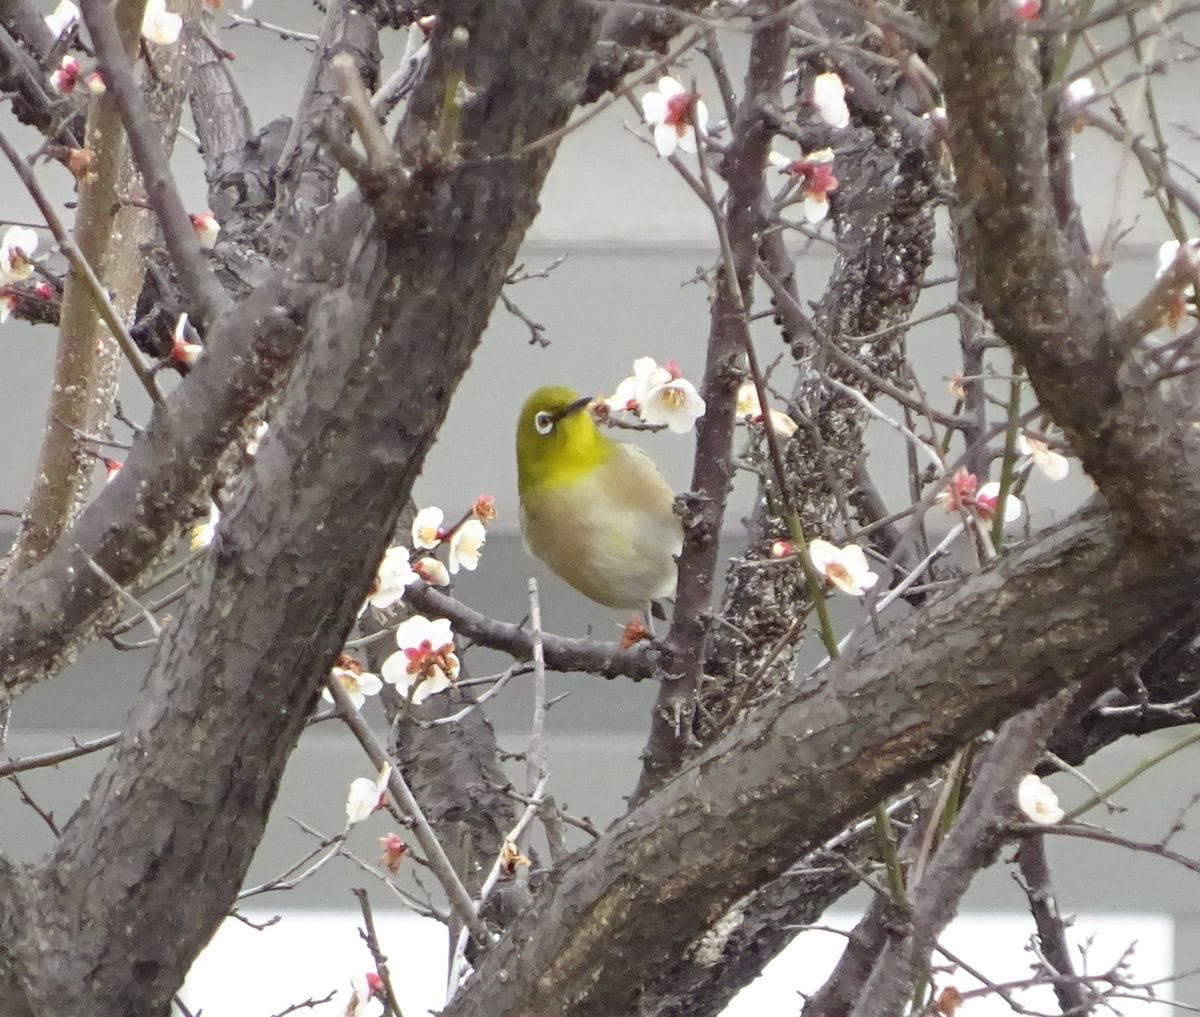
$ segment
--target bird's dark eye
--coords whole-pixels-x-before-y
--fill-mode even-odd
[[[537,433],[544,436],[550,434],[554,429],[555,422],[550,413],[543,411],[537,413],[534,418],[534,423]]]

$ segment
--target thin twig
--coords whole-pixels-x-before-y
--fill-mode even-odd
[[[56,750],[38,755],[9,760],[6,764],[0,765],[0,779],[16,773],[35,769],[54,766],[111,747],[120,739],[120,732],[114,732],[87,742],[76,742],[71,748]]]
[[[193,317],[207,327],[233,303],[214,274],[181,199],[170,165],[163,151],[159,132],[153,121],[124,49],[111,7],[106,0],[81,0],[81,8],[106,86],[120,113],[133,156],[145,186],[148,202],[154,211]]]
[[[404,1017],[395,995],[387,965],[387,959],[381,948],[376,931],[368,894],[366,888],[354,888],[352,891],[359,903],[364,922],[365,930],[362,934],[365,942],[371,954],[385,992],[385,1009],[383,1017],[393,1014],[397,1017]]]
[[[363,718],[339,681],[329,675],[325,682],[341,718],[358,741],[375,767],[380,770],[386,765],[391,767],[388,782],[388,789],[407,814],[412,816],[414,833],[428,859],[429,867],[447,894],[452,910],[481,946],[491,942],[491,935],[477,913],[476,907],[439,841],[397,765],[393,762],[378,739]]]
[[[0,148],[44,217],[46,224],[72,268],[87,287],[99,313],[153,403],[162,404],[163,397],[153,376],[102,283],[76,243],[73,236],[64,226],[31,170],[13,147],[4,133],[0,130]]]
[[[98,576],[122,599],[129,603],[139,612],[156,639],[161,635],[162,628],[152,613],[108,574],[78,543],[75,548],[85,559],[90,569]]]

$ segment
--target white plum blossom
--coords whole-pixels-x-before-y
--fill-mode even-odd
[[[367,696],[378,694],[382,687],[382,682],[378,675],[365,671],[360,662],[344,652],[331,670],[331,676],[341,684],[356,709],[361,709]],[[325,688],[321,696],[326,702],[333,703],[333,697],[329,689]]]
[[[1155,278],[1161,278],[1172,266],[1179,255],[1181,246],[1178,240],[1173,240],[1163,243],[1160,247],[1158,253],[1158,268]],[[1200,238],[1190,238],[1183,249],[1188,258],[1190,268],[1194,270],[1200,269]]]
[[[189,214],[189,218],[200,242],[202,248],[210,250],[215,247],[221,228],[213,213],[209,209],[202,212]]]
[[[1000,483],[995,481],[986,483],[980,487],[975,495],[974,502],[976,510],[983,519],[989,520],[995,515],[1000,491]],[[1020,499],[1010,494],[1006,499],[1004,515],[1004,523],[1010,523],[1016,521],[1021,517],[1023,511]]]
[[[855,543],[839,548],[827,540],[815,539],[809,543],[808,550],[813,567],[821,575],[843,591],[855,595],[863,595],[877,583],[879,576],[871,571],[863,549]]]
[[[471,518],[462,523],[450,538],[449,551],[449,572],[456,575],[460,568],[473,572],[478,566],[481,549],[486,540],[486,531],[482,522],[476,518]]]
[[[784,412],[775,408],[770,408],[767,415],[773,431],[778,435],[784,438],[790,438],[796,433],[799,425],[791,416]]]
[[[382,992],[382,982],[379,975],[375,972],[369,972],[364,975],[354,976],[351,980],[351,997],[343,1011],[346,1017],[367,1017],[368,1007]],[[243,0],[244,5],[248,7],[251,0]]]
[[[27,227],[14,226],[7,229],[0,243],[0,285],[29,278],[33,272],[32,254],[38,244],[38,236],[35,230]]]
[[[677,149],[687,153],[695,153],[697,149],[696,128],[702,136],[707,133],[708,113],[705,103],[671,76],[664,76],[659,80],[657,90],[643,94],[642,107],[645,119],[652,128],[657,152],[664,158],[670,157]]]
[[[745,382],[739,388],[736,398],[735,416],[753,423],[761,423],[763,416],[754,382]],[[790,415],[771,407],[766,415],[774,432],[784,438],[791,437],[799,427],[796,422]]]
[[[622,411],[637,412],[639,405],[637,397],[638,383],[636,377],[631,376],[622,380],[618,385],[613,395],[604,400],[605,405],[612,411]]]
[[[1180,244],[1178,240],[1170,240],[1162,244],[1158,251],[1158,268],[1156,274],[1156,278],[1160,278],[1166,273],[1173,263],[1179,252]]]
[[[656,386],[649,392],[641,410],[641,417],[646,423],[666,426],[675,433],[686,433],[693,429],[696,420],[705,414],[706,404],[691,382],[679,376]]]
[[[413,704],[419,704],[430,695],[452,687],[461,667],[454,651],[454,638],[450,623],[447,619],[430,619],[421,615],[414,615],[397,626],[395,637],[399,650],[388,657],[381,667],[383,680],[391,684],[403,695],[411,697]]]
[[[634,361],[634,374],[621,382],[613,396],[604,400],[610,410],[635,412],[648,424],[664,426],[677,433],[686,433],[693,428],[695,420],[704,414],[706,406],[693,384],[682,377],[682,370],[674,360],[660,366],[652,357],[642,357]]]
[[[845,84],[836,72],[826,72],[816,76],[813,83],[812,100],[822,121],[834,129],[842,129],[848,126],[850,121],[849,111],[845,101]]]
[[[172,45],[178,40],[183,24],[182,17],[167,10],[165,0],[147,0],[142,21],[141,34],[146,41],[161,45]]]
[[[1021,780],[1017,790],[1017,801],[1021,812],[1033,822],[1044,825],[1052,825],[1062,820],[1065,814],[1059,803],[1057,796],[1052,789],[1034,774],[1029,774]]]
[[[422,549],[432,549],[438,546],[442,538],[441,526],[444,519],[444,514],[442,510],[434,505],[420,510],[414,519],[412,526],[412,541],[415,548]]]
[[[90,92],[95,95],[103,94],[107,91],[107,87],[101,74],[99,71],[93,71],[86,75],[85,82]]]
[[[755,384],[751,381],[747,381],[740,386],[736,394],[735,415],[739,418],[748,418],[755,419],[763,416]]]
[[[445,565],[439,560],[431,556],[424,556],[412,564],[412,569],[420,579],[432,585],[443,587],[450,584],[450,575]]]
[[[79,8],[70,0],[61,0],[52,13],[44,18],[46,24],[50,32],[56,39],[62,36],[64,32],[78,24],[81,19]]]
[[[1051,449],[1047,443],[1023,432],[1018,435],[1017,448],[1021,455],[1026,458],[1017,464],[1021,470],[1032,464],[1052,481],[1060,481],[1068,475],[1070,466],[1068,458]]]
[[[404,596],[407,587],[420,578],[409,564],[409,552],[406,547],[397,546],[388,549],[384,554],[378,569],[374,586],[365,603],[381,611],[389,608]]]
[[[18,301],[16,296],[11,293],[2,293],[0,296],[0,324],[6,322],[17,305]]]
[[[217,531],[221,516],[220,508],[214,502],[210,502],[209,516],[205,523],[194,526],[191,532],[190,547],[193,552],[206,548],[212,545],[216,537]]]
[[[351,782],[346,803],[347,827],[352,826],[364,820],[384,804],[386,797],[386,790],[391,771],[391,764],[386,762],[375,779],[365,778],[357,778]]]
[[[1091,79],[1086,76],[1074,79],[1067,84],[1064,93],[1065,99],[1069,105],[1081,105],[1091,100],[1096,94],[1096,88]]]

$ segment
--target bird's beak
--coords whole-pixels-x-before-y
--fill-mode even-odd
[[[595,400],[594,396],[588,395],[580,398],[562,408],[552,415],[555,423],[567,417],[588,407]]]

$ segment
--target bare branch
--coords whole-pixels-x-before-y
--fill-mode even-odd
[[[191,316],[207,328],[231,305],[230,299],[212,271],[180,197],[174,178],[132,69],[132,60],[122,43],[111,9],[104,0],[81,0],[81,10],[97,53],[97,58],[109,92],[117,103],[151,206],[154,210],[181,284],[187,297]]]

